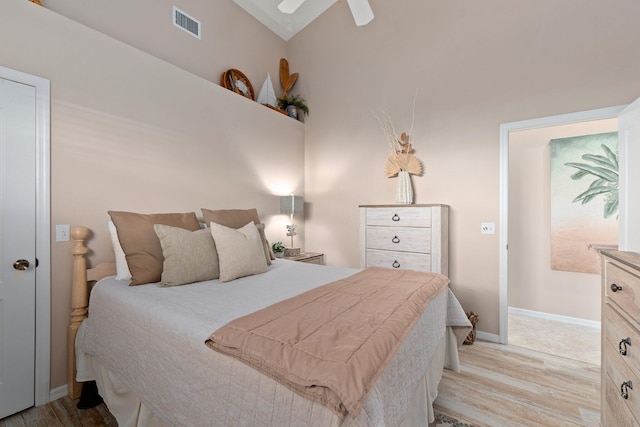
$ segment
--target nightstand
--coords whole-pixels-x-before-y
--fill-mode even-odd
[[[291,257],[283,257],[282,259],[297,261],[315,264],[324,265],[324,254],[320,253],[305,252]]]

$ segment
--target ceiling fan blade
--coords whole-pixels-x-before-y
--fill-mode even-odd
[[[348,4],[350,8],[354,19],[357,26],[362,26],[367,24],[375,17],[368,1],[369,0],[347,0]]]
[[[290,14],[294,13],[301,5],[306,0],[284,0],[278,5],[278,9],[282,12],[285,13]]]

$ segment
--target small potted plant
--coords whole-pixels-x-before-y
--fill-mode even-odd
[[[309,109],[307,105],[305,99],[298,95],[288,95],[278,100],[278,105],[280,109],[286,111],[289,116],[296,119],[300,119],[300,115],[298,113],[300,110],[306,117],[309,113]]]
[[[273,243],[271,247],[277,259],[278,258],[282,258],[283,256],[285,247],[282,242],[278,241],[278,242]]]

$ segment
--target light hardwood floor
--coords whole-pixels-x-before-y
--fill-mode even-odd
[[[535,351],[521,347],[475,341],[474,345],[464,346],[460,351],[461,373],[445,371],[439,390],[439,395],[435,403],[435,411],[446,414],[478,427],[551,426],[598,426],[600,406],[600,366]]]

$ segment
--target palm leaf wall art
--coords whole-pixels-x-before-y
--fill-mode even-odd
[[[578,180],[590,175],[594,179],[587,189],[576,197],[572,202],[580,202],[584,205],[600,195],[604,196],[605,201],[603,217],[608,218],[617,213],[618,209],[619,201],[618,178],[619,180],[618,167],[618,154],[606,145],[601,143],[601,148],[605,155],[591,154],[583,154],[581,158],[594,164],[569,162],[564,165],[578,169],[578,171],[571,175],[571,179]]]
[[[600,261],[589,248],[617,245],[618,176],[617,131],[559,138],[550,140],[550,219],[551,269],[554,270],[600,274]]]

